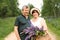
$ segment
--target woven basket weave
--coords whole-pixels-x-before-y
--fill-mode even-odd
[[[31,40],[51,40],[50,36],[48,35],[44,35],[46,36],[36,36],[31,38]]]

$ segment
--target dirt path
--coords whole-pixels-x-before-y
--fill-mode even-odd
[[[11,33],[3,39],[7,40],[17,40],[16,36],[14,32],[11,32]]]
[[[17,39],[14,32],[11,32],[8,36],[3,39],[7,40],[17,40]],[[52,33],[49,33],[52,39],[52,40],[56,40],[56,36]]]
[[[56,35],[50,31],[48,32],[50,36],[52,39],[52,40],[56,40]]]

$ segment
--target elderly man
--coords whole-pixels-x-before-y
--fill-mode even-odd
[[[29,7],[25,5],[26,6],[23,6],[21,11],[22,13],[23,14],[17,17],[15,22],[14,29],[17,39],[17,40],[21,40],[19,39],[24,40],[25,40],[25,39],[28,34],[23,34],[25,33],[21,34],[20,34],[26,27],[30,27],[30,25],[28,21],[30,21],[29,14]],[[30,40],[29,38],[28,40]]]

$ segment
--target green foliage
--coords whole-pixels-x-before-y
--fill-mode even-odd
[[[10,17],[3,19],[0,18],[0,40],[3,40],[4,36],[5,38],[7,34],[8,35],[12,30],[13,32],[14,28],[15,17],[11,17],[9,18]]]
[[[12,16],[16,16],[20,14],[20,9],[18,8],[18,4],[17,0],[0,0],[0,17],[4,17],[3,18]]]
[[[55,17],[59,17],[60,15],[60,0],[43,0],[43,4],[42,11],[42,15],[48,17],[52,16]]]
[[[44,36],[45,32],[42,30],[40,31],[36,31],[36,36],[40,36],[38,35],[43,36]]]
[[[30,8],[30,10],[35,7],[31,4],[28,4],[28,5]],[[29,15],[31,19],[32,17],[31,13],[30,12]]]
[[[56,34],[57,40],[60,40],[60,18],[52,18],[45,20],[47,21],[47,25],[50,30],[55,34]]]
[[[35,7],[31,4],[28,4],[28,5],[30,8],[30,10]]]

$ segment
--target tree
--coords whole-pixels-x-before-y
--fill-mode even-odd
[[[35,7],[31,4],[28,4],[28,5],[30,8],[30,10]],[[31,15],[28,15],[32,18],[30,11],[29,14]]]
[[[58,17],[59,14],[60,16],[60,0],[43,0],[43,2],[44,4],[42,8],[42,12],[43,16],[49,17],[53,16],[54,17]]]
[[[28,5],[30,8],[30,10],[35,7],[31,4],[28,4]]]
[[[0,17],[6,17],[4,16],[8,17],[20,15],[18,14],[21,12],[17,11],[21,9],[18,8],[18,4],[17,0],[0,0]]]

